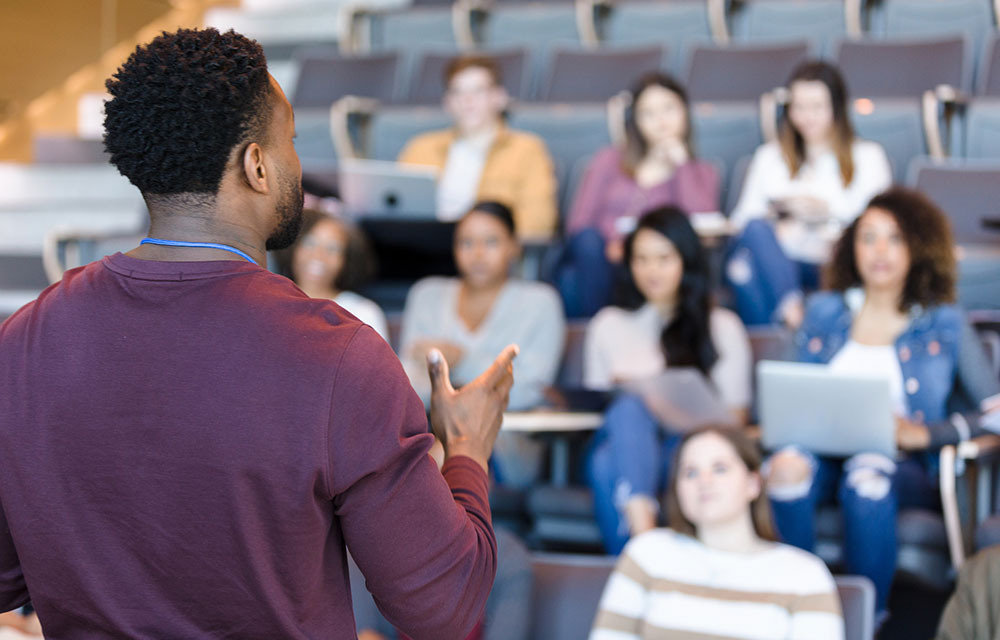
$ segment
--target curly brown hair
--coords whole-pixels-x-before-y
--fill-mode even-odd
[[[889,214],[896,220],[910,253],[910,265],[900,302],[900,310],[904,311],[915,305],[928,306],[953,302],[956,297],[957,268],[951,227],[947,214],[921,192],[900,187],[894,187],[874,197],[864,210],[879,209]],[[835,245],[826,273],[827,288],[840,291],[863,284],[855,261],[855,242],[858,225],[865,213],[861,213],[845,230]]]

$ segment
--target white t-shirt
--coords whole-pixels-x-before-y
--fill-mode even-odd
[[[594,316],[587,329],[584,346],[584,386],[593,389],[609,389],[619,383],[653,377],[662,371],[667,365],[660,343],[660,336],[666,321],[654,305],[647,304],[634,311],[612,306],[604,308]],[[709,328],[713,344],[719,357],[709,374],[725,405],[732,408],[747,408],[751,403],[751,370],[752,356],[748,337],[742,322],[732,311],[716,306],[710,313]]]
[[[842,228],[860,214],[870,199],[890,186],[892,182],[892,175],[888,159],[882,147],[875,142],[855,139],[850,148],[855,169],[852,180],[845,188],[836,156],[832,149],[808,160],[793,179],[783,156],[780,145],[776,142],[766,143],[757,149],[749,166],[740,198],[730,218],[739,227],[752,219],[761,217],[770,212],[770,201],[796,196],[810,196],[826,201],[833,219],[829,224],[813,226],[790,220],[781,224],[778,236],[783,249],[789,257],[811,262],[823,262],[828,255],[830,246]]]
[[[437,215],[440,220],[452,221],[460,218],[469,211],[476,201],[482,174],[494,136],[482,136],[474,138],[456,138],[449,148],[445,164],[439,179],[437,189]]]
[[[877,346],[861,344],[851,339],[834,356],[829,363],[830,370],[835,372],[885,378],[889,381],[890,397],[894,414],[898,416],[908,415],[902,370],[893,344]]]
[[[342,291],[333,301],[376,331],[386,342],[390,342],[387,320],[383,311],[376,303],[356,293],[348,291]]]

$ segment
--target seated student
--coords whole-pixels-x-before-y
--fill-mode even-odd
[[[727,280],[734,292],[737,310],[746,325],[768,324],[777,320],[796,328],[802,316],[801,292],[806,288],[815,289],[818,284],[819,264],[826,261],[831,243],[843,226],[851,222],[862,210],[868,200],[891,185],[891,171],[885,152],[878,143],[856,139],[849,117],[847,88],[838,70],[827,62],[806,62],[794,71],[789,81],[789,102],[781,121],[779,141],[763,144],[753,156],[738,203],[730,218],[745,229],[732,245],[726,272]],[[777,221],[766,221],[765,216],[777,216]]]
[[[519,344],[521,352],[514,367],[515,383],[510,393],[508,409],[512,411],[531,409],[544,402],[544,388],[553,384],[558,369],[565,339],[565,322],[557,293],[549,285],[510,277],[510,273],[520,253],[511,210],[498,202],[479,202],[458,223],[455,230],[454,252],[459,278],[430,277],[417,282],[409,291],[403,314],[400,349],[400,357],[413,386],[425,403],[429,402],[430,384],[425,364],[427,353],[433,348],[439,349],[449,366],[453,383],[457,386],[473,380],[485,360],[491,362],[495,345]],[[494,449],[493,458],[500,481],[512,487],[524,487],[536,478],[541,460],[540,445],[533,440],[502,431]]]
[[[373,329],[385,340],[389,341],[388,327],[385,314],[376,303],[355,292],[374,275],[375,263],[366,238],[360,230],[332,216],[313,210],[305,210],[298,240],[292,247],[282,252],[278,259],[284,273],[293,280],[302,291],[312,298],[331,299]]]
[[[950,598],[943,612],[935,638],[939,640],[996,640],[1000,639],[1000,562],[1000,547],[996,546],[984,549],[966,561],[959,574],[954,594]]]
[[[919,192],[895,188],[873,198],[859,218],[849,225],[835,246],[828,274],[832,291],[814,295],[795,340],[800,361],[828,364],[834,371],[882,375],[889,383],[896,422],[896,442],[904,453],[897,461],[874,453],[861,453],[847,460],[817,457],[806,451],[788,448],[771,457],[768,487],[778,527],[785,541],[810,551],[814,544],[814,514],[818,503],[838,497],[844,517],[844,555],[846,572],[868,576],[876,586],[878,610],[884,613],[897,559],[896,512],[905,507],[937,508],[939,501],[936,476],[930,466],[934,457],[923,453],[980,433],[982,412],[1000,407],[1000,386],[988,365],[978,339],[955,302],[956,265],[950,227],[945,214]]]
[[[590,640],[635,640],[659,638],[756,638],[830,640],[843,638],[844,631],[836,585],[821,559],[776,541],[760,474],[760,456],[755,446],[737,429],[709,427],[691,432],[681,441],[671,475],[667,504],[669,529],[650,530],[632,539],[625,548],[601,598]]]
[[[590,317],[611,300],[614,268],[623,258],[623,239],[641,213],[666,205],[675,205],[688,212],[719,211],[719,175],[713,164],[694,159],[687,95],[683,87],[672,78],[659,73],[644,75],[631,91],[632,103],[625,115],[625,143],[623,147],[608,147],[598,152],[590,162],[575,196],[567,223],[568,244],[556,277],[570,316]]]
[[[543,141],[533,134],[507,129],[504,118],[509,97],[502,85],[500,68],[490,57],[477,55],[454,58],[446,68],[444,106],[455,122],[451,129],[422,134],[409,142],[398,157],[398,162],[430,166],[440,170],[437,197],[438,216],[443,219],[456,220],[468,211],[475,202],[493,200],[507,203],[513,211],[519,234],[524,238],[547,238],[553,233],[557,218],[556,199],[557,187],[552,161]]]
[[[644,214],[624,243],[624,260],[628,267],[628,277],[622,291],[622,306],[606,307],[589,322],[584,345],[584,386],[594,389],[610,389],[621,383],[653,377],[667,367],[695,367],[705,375],[739,424],[745,422],[751,394],[751,352],[747,334],[735,314],[711,303],[707,260],[704,250],[685,213],[674,207],[666,207]],[[677,442],[677,436],[662,437],[659,423],[636,395],[622,394],[609,407],[604,426],[596,435],[587,473],[595,495],[595,508],[606,548],[611,553],[619,552],[629,537],[656,526],[656,495],[663,485],[670,447]]]

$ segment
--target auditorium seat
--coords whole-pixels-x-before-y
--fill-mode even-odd
[[[965,134],[957,136],[963,140],[961,156],[967,159],[1000,159],[1000,96],[975,98],[966,105],[964,116],[961,121]]]
[[[877,97],[919,97],[927,90],[933,89],[940,85],[948,85],[962,91],[968,91],[971,87],[971,65],[967,59],[968,43],[963,35],[937,39],[879,40],[846,40],[840,43],[836,56],[836,63],[843,74],[852,96]]]
[[[690,97],[693,101],[708,101],[757,100],[762,93],[783,85],[796,67],[807,58],[808,45],[805,41],[792,44],[770,45],[734,45],[723,48],[697,45],[692,51],[688,73],[685,83]]]
[[[437,104],[441,102],[445,90],[444,81],[444,73],[448,63],[459,52],[426,51],[416,65],[409,87],[409,103],[417,105]],[[529,81],[527,69],[528,50],[523,48],[492,51],[487,54],[494,59],[500,68],[504,86],[511,97],[518,100],[527,100],[531,97],[529,93]]]
[[[560,184],[564,182],[577,159],[593,153],[611,142],[608,124],[606,102],[571,104],[558,103],[548,104],[519,104],[512,108],[508,122],[510,127],[535,133],[544,140],[555,163]]]
[[[550,57],[550,63],[539,86],[538,100],[549,102],[593,102],[606,100],[623,90],[627,90],[638,78],[647,73],[660,70],[664,67],[665,51],[662,46],[648,46],[643,48],[629,49],[582,50],[555,50]]]
[[[462,44],[455,31],[455,9],[451,6],[411,7],[399,10],[377,11],[363,14],[358,18],[364,30],[359,36],[367,40],[371,51],[388,51],[433,49],[438,50],[458,50]]]
[[[735,102],[700,102],[691,105],[694,151],[696,156],[716,162],[724,168],[720,178],[725,186],[739,158],[752,154],[763,141],[760,125],[758,105],[755,100]],[[728,198],[724,192],[720,207]]]
[[[912,186],[926,194],[949,214],[957,243],[968,245],[997,245],[1000,238],[1000,231],[992,231],[985,228],[982,223],[983,218],[994,218],[1000,220],[1000,159],[992,162],[967,162],[955,161],[946,164],[936,163],[923,159],[919,159],[912,165],[910,182]]]
[[[394,107],[380,107],[371,114],[366,133],[367,143],[361,150],[362,157],[380,160],[395,160],[407,142],[416,135],[433,130],[447,128],[451,123],[451,118],[440,107],[414,107],[396,106]]]
[[[556,48],[582,47],[583,43],[578,29],[575,4],[571,2],[551,2],[527,2],[494,3],[482,11],[481,46],[486,51],[525,47],[530,53],[528,64],[528,95],[535,96],[552,51]]]
[[[680,78],[686,68],[689,50],[695,45],[709,45],[715,42],[709,12],[708,3],[704,0],[677,0],[670,2],[652,2],[637,0],[623,0],[616,2],[608,2],[598,5],[596,28],[602,44],[607,48],[630,47],[652,44],[659,45],[668,42],[671,52],[670,70]]]
[[[989,0],[882,0],[879,13],[881,17],[872,27],[873,34],[891,38],[938,37],[964,34],[969,40],[970,60],[974,68],[985,48],[987,41],[995,30],[995,22]]]
[[[734,42],[770,43],[809,40],[811,47],[810,55],[827,57],[831,51],[834,41],[843,38],[848,33],[844,0],[748,0],[742,4],[732,17],[732,33]]]
[[[878,142],[885,150],[893,170],[893,178],[895,182],[904,182],[911,159],[925,154],[927,148],[923,126],[920,102],[916,99],[899,98],[895,99],[881,98],[872,100],[866,97],[860,97],[851,103],[851,116],[856,135],[860,138]]]
[[[987,96],[1000,97],[1000,35],[993,35],[986,45],[984,56],[981,62],[977,79],[977,94]]]
[[[488,47],[535,46],[545,43],[553,44],[564,43],[582,43],[578,29],[575,4],[571,2],[547,2],[505,3],[494,3],[486,9],[482,35],[482,43]]]
[[[1000,309],[1000,227],[989,229],[983,226],[983,220],[988,218],[1000,222],[1000,161],[955,161],[945,164],[933,163],[926,160],[916,160],[911,171],[910,184],[925,193],[949,215],[957,242],[962,246],[959,262],[958,301],[967,309]]]
[[[294,142],[297,153],[304,170],[311,171],[318,171],[331,170],[336,166],[337,154],[331,138],[331,123],[329,105],[323,107],[305,108],[299,108],[295,110],[295,116],[296,138]]]
[[[328,108],[341,97],[351,95],[377,99],[383,102],[394,102],[398,97],[398,81],[397,76],[400,63],[400,55],[394,52],[360,56],[322,55],[314,53],[304,54],[299,61],[300,71],[291,102],[296,109],[313,107]]]

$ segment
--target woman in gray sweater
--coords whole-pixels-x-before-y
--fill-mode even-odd
[[[441,351],[448,363],[453,384],[457,386],[471,381],[482,368],[492,362],[497,349],[516,342],[521,348],[514,370],[515,383],[510,393],[509,411],[522,411],[537,407],[544,400],[544,389],[555,381],[565,340],[565,322],[560,299],[556,291],[547,284],[510,277],[510,273],[521,254],[511,209],[498,202],[480,202],[458,222],[455,230],[454,253],[459,278],[430,277],[417,282],[409,292],[404,310],[400,346],[400,358],[415,390],[427,405],[430,389],[425,362],[427,352],[434,348]],[[494,451],[494,462],[501,481],[514,487],[527,485],[535,479],[541,455],[540,444],[527,438],[502,432]]]

